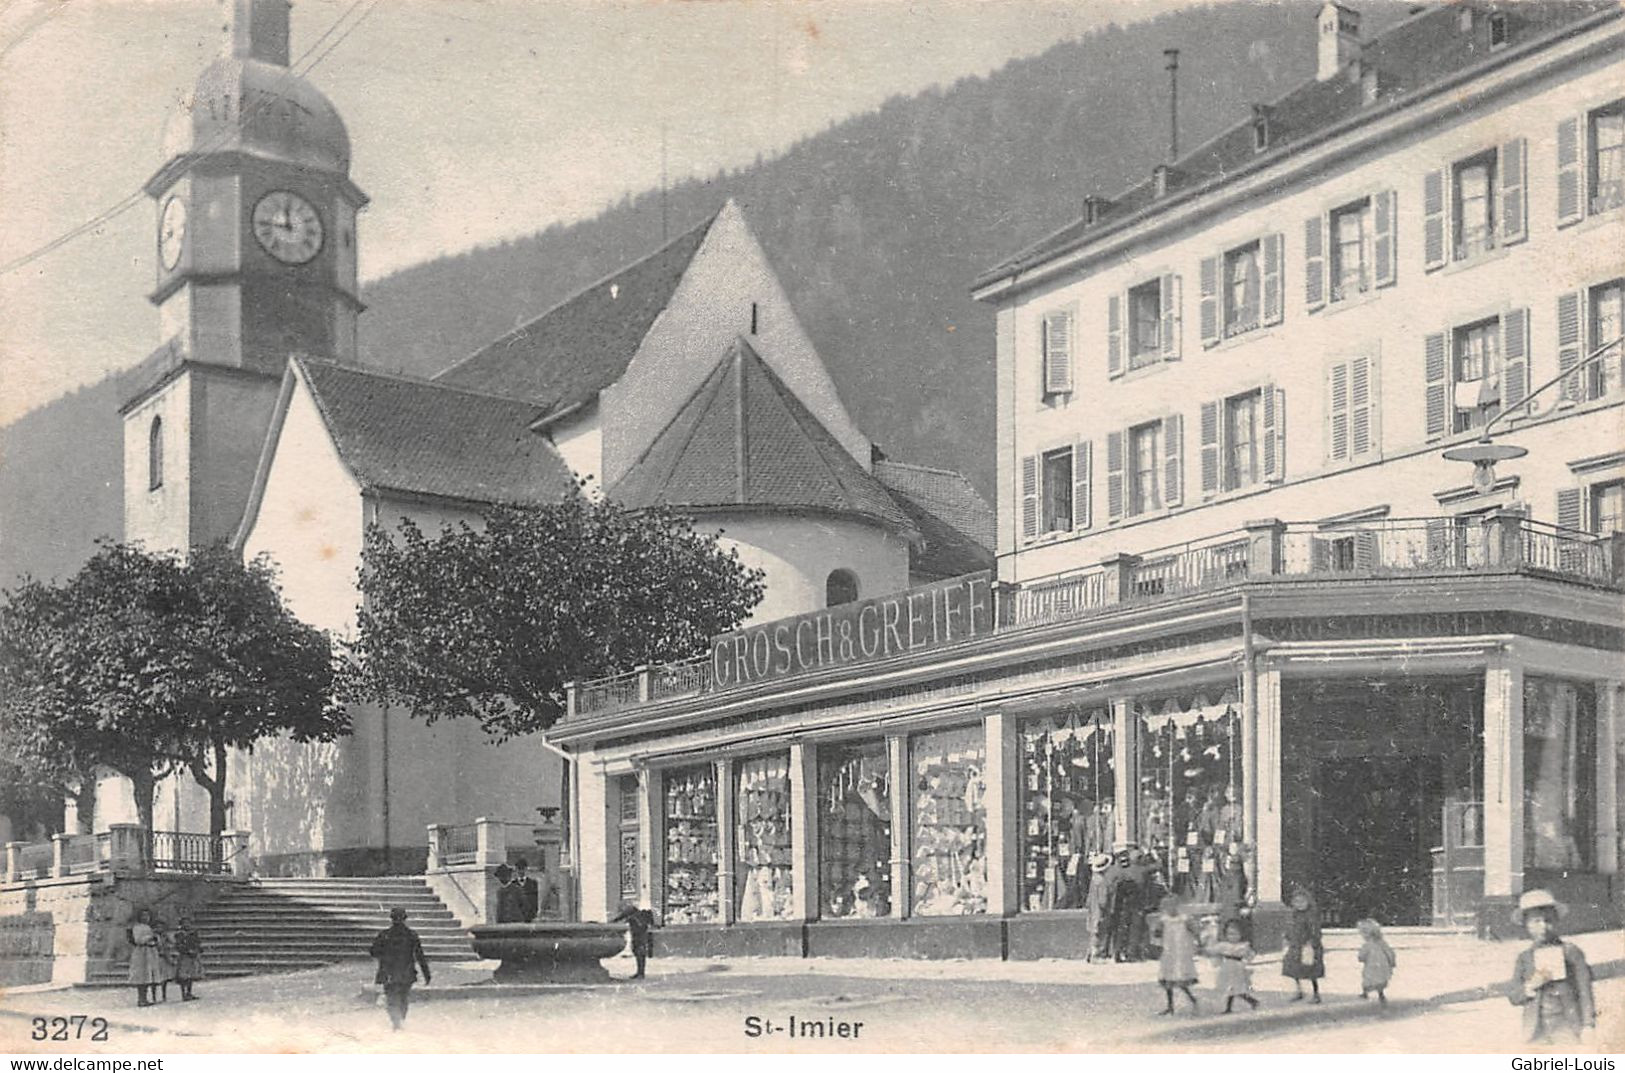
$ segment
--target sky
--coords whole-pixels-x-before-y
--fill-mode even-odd
[[[333,101],[348,124],[353,146],[352,178],[373,198],[358,229],[363,283],[426,259],[592,216],[604,205],[660,183],[663,132],[671,181],[745,165],[888,99],[979,74],[1111,23],[1151,17],[1186,0],[294,0],[292,54],[297,58],[326,34],[309,78]],[[0,264],[10,264],[131,198],[160,165],[159,138],[164,120],[221,46],[218,0],[0,0]],[[156,309],[145,299],[154,281],[156,207],[143,196],[130,209],[0,278],[0,425],[77,386],[133,364],[159,344]]]

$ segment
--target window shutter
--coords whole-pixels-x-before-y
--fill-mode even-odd
[[[1377,288],[1393,285],[1397,280],[1397,191],[1385,190],[1373,196],[1373,240],[1375,268],[1374,283]]]
[[[1285,425],[1284,392],[1269,383],[1261,390],[1261,398],[1263,414],[1261,431],[1264,480],[1268,482],[1279,482],[1284,479],[1285,445]]]
[[[1021,459],[1022,486],[1022,536],[1024,540],[1031,540],[1037,535],[1038,519],[1038,461],[1036,456],[1030,455]]]
[[[1161,301],[1161,347],[1163,360],[1176,360],[1180,358],[1181,311],[1180,277],[1174,273],[1162,276],[1159,290]]]
[[[1583,292],[1576,291],[1561,294],[1558,299],[1557,324],[1558,372],[1567,374],[1578,365],[1581,357]],[[1569,403],[1582,400],[1582,380],[1579,373],[1573,373],[1562,380],[1561,398]]]
[[[1430,438],[1441,436],[1448,432],[1449,409],[1448,404],[1449,385],[1446,332],[1429,333],[1425,340],[1424,370],[1425,382],[1425,435]]]
[[[1199,326],[1203,347],[1214,346],[1220,339],[1218,308],[1218,280],[1220,257],[1202,258],[1199,269],[1200,304],[1199,309]]]
[[[1044,327],[1045,392],[1053,394],[1072,391],[1072,313],[1068,311],[1058,311],[1045,315]]]
[[[1281,233],[1266,234],[1262,240],[1263,269],[1262,274],[1263,302],[1262,319],[1265,325],[1278,324],[1283,320],[1284,238]]]
[[[1108,297],[1107,326],[1108,337],[1107,346],[1108,377],[1116,377],[1123,374],[1123,365],[1122,295],[1114,294]]]
[[[1350,434],[1349,453],[1351,459],[1371,452],[1375,445],[1375,424],[1373,411],[1377,396],[1374,390],[1372,360],[1367,356],[1359,356],[1350,362],[1349,415]]]
[[[1584,174],[1582,146],[1582,137],[1585,120],[1582,115],[1563,119],[1557,126],[1557,223],[1560,228],[1582,220],[1584,213]]]
[[[1429,518],[1425,523],[1425,541],[1427,564],[1431,566],[1449,566],[1451,557],[1450,552],[1451,547],[1450,534],[1451,521],[1439,518]]]
[[[1504,368],[1502,382],[1502,409],[1509,412],[1523,402],[1527,393],[1530,350],[1529,314],[1527,308],[1514,308],[1505,314],[1502,325],[1502,351]]]
[[[1312,312],[1324,306],[1326,299],[1324,221],[1322,216],[1317,215],[1305,221],[1305,292],[1307,309]]]
[[[1337,363],[1331,367],[1328,380],[1329,397],[1328,402],[1328,458],[1334,462],[1349,459],[1349,363]]]
[[[1171,507],[1180,505],[1182,501],[1183,480],[1182,455],[1182,415],[1175,414],[1165,417],[1162,422],[1164,457],[1164,505]]]
[[[1219,491],[1220,432],[1219,415],[1221,404],[1217,402],[1202,403],[1199,420],[1200,454],[1200,473],[1201,491],[1204,498],[1210,498]]]
[[[1424,253],[1424,268],[1429,271],[1442,267],[1446,262],[1446,172],[1443,168],[1428,172],[1424,177],[1423,203]]]
[[[1108,508],[1109,522],[1114,523],[1122,519],[1124,512],[1124,431],[1113,431],[1107,435],[1108,499]]]
[[[1080,439],[1074,447],[1073,468],[1074,487],[1073,492],[1073,530],[1084,530],[1092,527],[1092,446],[1090,441]]]
[[[1360,530],[1354,534],[1355,568],[1360,571],[1367,572],[1375,569],[1378,565],[1378,534],[1365,530]]]
[[[1311,562],[1311,574],[1323,574],[1331,571],[1331,541],[1311,536],[1310,540]]]
[[[1583,515],[1582,489],[1578,488],[1565,488],[1557,490],[1556,509],[1557,525],[1562,528],[1579,531],[1584,530],[1585,522]]]
[[[1528,237],[1526,168],[1527,160],[1527,139],[1517,138],[1502,144],[1499,153],[1498,173],[1501,189],[1500,218],[1501,243],[1505,245],[1523,241]]]

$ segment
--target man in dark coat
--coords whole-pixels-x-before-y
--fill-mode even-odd
[[[521,856],[514,862],[514,881],[519,898],[520,921],[531,922],[535,920],[538,914],[540,903],[539,887],[537,881],[528,874],[528,861]]]
[[[1115,854],[1114,865],[1108,874],[1115,874],[1109,899],[1112,911],[1111,954],[1113,960],[1119,962],[1133,960],[1135,955],[1131,948],[1135,935],[1135,919],[1139,918],[1143,925],[1143,907],[1141,899],[1140,875],[1134,867],[1131,850],[1124,847]]]
[[[417,971],[420,967],[425,985],[431,983],[431,972],[419,936],[405,924],[407,913],[403,908],[397,907],[390,910],[391,926],[377,934],[370,946],[369,955],[379,960],[374,982],[383,986],[389,1016],[394,1030],[400,1030],[407,1014],[410,992],[417,978]]]
[[[524,909],[522,889],[516,881],[514,870],[504,863],[497,866],[493,874],[498,884],[496,895],[496,923],[509,923],[522,922]]]
[[[640,908],[629,902],[621,902],[618,915],[612,918],[612,922],[623,922],[628,924],[631,951],[635,958],[636,970],[633,979],[645,978],[647,959],[653,954],[652,933],[655,923],[653,913],[647,909]]]

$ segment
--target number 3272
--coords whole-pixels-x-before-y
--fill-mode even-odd
[[[36,1041],[65,1041],[85,1039],[92,1041],[107,1041],[109,1025],[105,1018],[99,1017],[90,1018],[85,1015],[75,1015],[64,1017],[32,1017],[32,1039]]]

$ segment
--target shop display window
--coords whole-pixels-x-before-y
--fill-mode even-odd
[[[891,780],[887,743],[879,741],[818,747],[817,819],[820,914],[825,918],[871,918],[891,915]]]
[[[1525,868],[1548,870],[1590,870],[1594,863],[1597,749],[1595,692],[1591,687],[1549,679],[1527,677],[1524,686],[1524,778]]]
[[[714,923],[720,921],[718,874],[720,860],[717,817],[716,775],[714,765],[706,764],[665,772],[664,817],[665,880],[664,924]]]
[[[1135,841],[1156,853],[1168,887],[1188,902],[1210,904],[1218,902],[1232,871],[1244,869],[1242,739],[1240,707],[1232,690],[1214,700],[1204,695],[1144,699],[1134,706],[1139,725],[1140,796]]]
[[[791,803],[788,754],[739,761],[735,776],[735,891],[736,919],[741,922],[789,919],[794,911],[792,896]]]
[[[913,779],[912,818],[912,908],[915,915],[926,916],[984,913],[987,903],[985,737],[981,726],[921,733],[910,738],[910,759]]]
[[[1020,852],[1022,907],[1029,911],[1084,908],[1090,876],[1088,857],[1113,850],[1116,758],[1110,709],[1101,708],[1027,720],[1021,727]]]

